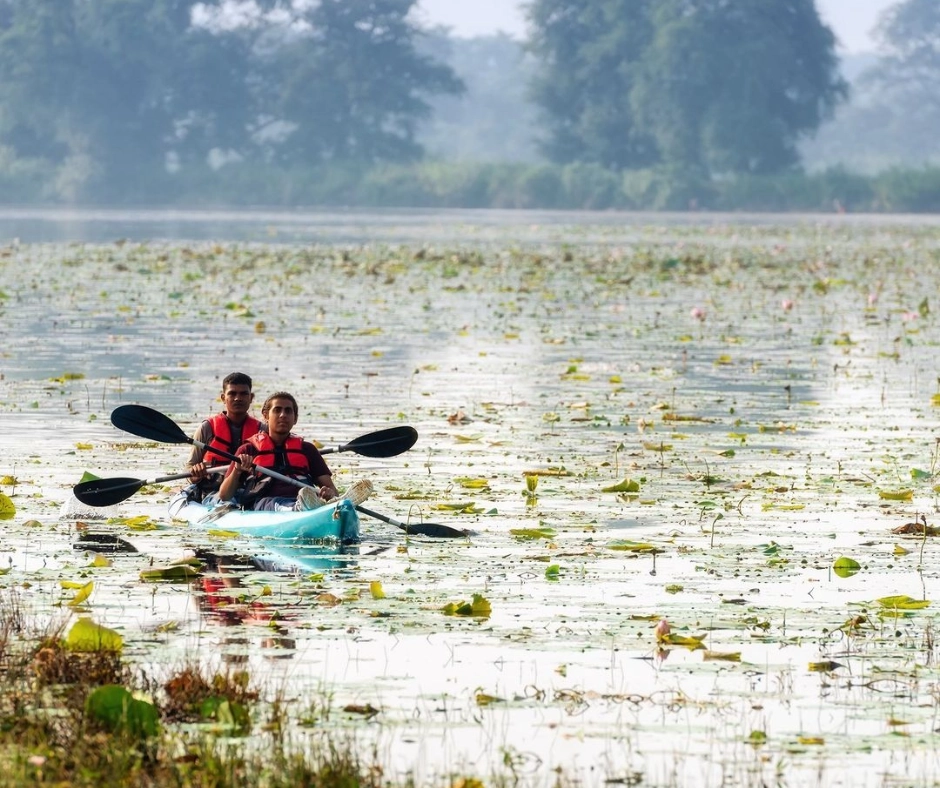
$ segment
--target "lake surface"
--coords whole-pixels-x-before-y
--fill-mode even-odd
[[[0,476],[18,511],[0,536],[0,592],[18,595],[38,616],[67,617],[60,580],[91,576],[97,585],[85,612],[126,635],[128,660],[168,670],[188,658],[248,667],[269,690],[286,692],[301,718],[328,692],[334,706],[300,736],[349,735],[377,754],[389,779],[431,785],[464,775],[524,784],[795,785],[931,784],[937,780],[935,605],[908,610],[880,598],[932,599],[938,589],[934,539],[891,532],[923,516],[932,525],[937,512],[940,238],[935,217],[801,217],[480,212],[284,213],[0,211]],[[172,488],[142,491],[111,513],[148,522],[90,520],[69,496],[83,472],[148,479],[180,470],[188,447],[147,443],[112,428],[108,415],[119,403],[141,402],[168,414],[189,432],[216,407],[219,380],[235,368],[253,375],[259,402],[277,388],[294,392],[302,408],[298,431],[331,446],[394,423],[413,424],[421,439],[405,456],[376,461],[345,452],[328,458],[340,484],[369,476],[377,488],[368,506],[402,520],[415,516],[475,531],[467,541],[408,539],[391,526],[363,519],[364,544],[342,555],[241,542],[187,529],[165,515]],[[265,601],[281,620],[272,631],[269,616],[219,617],[197,586],[141,583],[141,568],[207,552],[226,555],[233,586]],[[76,518],[131,541],[140,551],[93,570],[77,541]],[[445,616],[443,608],[479,594],[491,603],[488,617]],[[832,568],[842,555],[860,563],[861,572],[842,578]],[[667,619],[676,642],[658,644],[654,628]],[[368,704],[380,712],[369,719],[342,710]]]

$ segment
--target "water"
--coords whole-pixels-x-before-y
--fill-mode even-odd
[[[335,709],[320,725],[375,745],[390,778],[439,783],[443,776],[513,774],[525,785],[552,785],[558,776],[592,785],[608,780],[707,785],[773,781],[830,785],[936,780],[931,608],[903,617],[877,614],[877,598],[900,594],[930,599],[936,588],[932,541],[892,534],[891,528],[936,512],[936,254],[935,219],[454,213],[6,212],[0,215],[0,234],[21,239],[0,249],[0,475],[18,510],[0,538],[3,591],[20,593],[38,615],[65,615],[60,580],[91,576],[97,584],[87,612],[126,635],[129,658],[168,671],[186,657],[244,666],[291,695],[299,713],[329,690]],[[313,556],[302,566],[259,545],[185,529],[165,516],[170,489],[131,497],[118,512],[148,523],[90,521],[92,528],[118,534],[139,552],[113,555],[113,566],[88,569],[74,519],[60,516],[81,473],[150,478],[179,471],[188,447],[148,443],[113,429],[107,416],[118,403],[141,402],[163,411],[189,431],[217,407],[219,380],[233,368],[250,372],[260,397],[285,387],[301,401],[300,432],[332,446],[393,423],[413,424],[421,439],[407,455],[378,461],[344,453],[328,458],[341,484],[366,476],[377,485],[370,507],[403,520],[418,516],[478,532],[466,542],[411,539],[377,521],[364,522],[365,541],[352,556]],[[239,616],[219,619],[199,586],[142,584],[139,571],[192,553],[228,555]],[[653,629],[661,618],[706,648],[658,647]],[[491,601],[487,618],[445,616],[441,609],[477,594]],[[860,561],[864,571],[843,580],[830,567],[843,554]],[[341,707],[367,704],[381,711],[368,723]],[[628,477],[641,485],[635,495],[602,491]],[[824,674],[809,667],[825,659],[843,666]],[[525,474],[539,473],[535,496],[526,495]]]

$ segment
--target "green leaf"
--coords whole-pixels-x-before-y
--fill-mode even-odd
[[[538,539],[551,539],[555,537],[556,533],[554,529],[547,527],[538,527],[540,528],[520,529],[510,529],[510,534],[517,539],[523,541],[530,541]]]
[[[86,652],[109,651],[120,652],[123,647],[123,637],[115,631],[97,624],[92,619],[82,616],[71,628],[65,638],[64,644],[67,649],[76,652]]]
[[[647,552],[654,552],[660,549],[649,543],[636,542],[628,540],[617,540],[607,544],[607,548],[611,550],[618,551]]]
[[[884,608],[892,610],[915,610],[927,608],[930,604],[930,600],[917,600],[905,595],[898,595],[894,596],[890,596],[877,599],[876,602]]]
[[[895,491],[881,490],[877,493],[882,500],[903,501],[910,501],[913,497],[913,490],[909,489],[904,489]]]
[[[861,570],[860,564],[853,559],[841,555],[833,564],[833,571],[839,578],[847,578],[852,576]]]
[[[171,566],[162,568],[143,570],[140,573],[141,580],[148,582],[157,582],[161,581],[172,582],[186,582],[199,576],[199,570],[187,564],[176,564]]]
[[[471,602],[449,603],[442,609],[445,615],[469,616],[480,617],[488,617],[491,613],[491,606],[488,600],[478,594],[473,594]]]
[[[153,704],[137,699],[124,687],[117,685],[105,685],[96,688],[89,695],[86,701],[86,714],[114,733],[121,733],[140,739],[156,736],[159,731],[159,716],[157,710]]]
[[[631,479],[627,478],[617,484],[602,488],[601,492],[625,492],[634,493],[640,491],[640,486],[638,482]]]
[[[3,493],[0,493],[0,520],[5,520],[12,519],[16,512],[16,508],[11,499]]]

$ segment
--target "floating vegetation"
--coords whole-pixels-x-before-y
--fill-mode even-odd
[[[272,217],[275,243],[122,243],[10,246],[0,257],[5,303],[0,412],[26,429],[7,430],[1,484],[0,591],[7,617],[0,631],[9,687],[43,687],[21,719],[0,707],[0,742],[28,781],[79,782],[57,753],[70,752],[98,785],[125,782],[89,743],[121,742],[135,784],[195,784],[198,774],[239,774],[249,784],[316,784],[302,742],[317,741],[330,771],[360,785],[641,784],[930,784],[937,781],[934,669],[940,662],[937,610],[930,600],[940,459],[936,429],[940,319],[924,295],[939,291],[940,232],[929,226],[859,220],[664,224],[600,216],[576,227],[530,217],[512,226],[375,224],[371,242],[311,243],[301,222]],[[230,365],[254,374],[258,397],[287,388],[301,403],[298,431],[328,447],[390,424],[415,424],[420,439],[406,455],[377,460],[346,453],[328,458],[340,487],[369,476],[376,486],[368,504],[407,523],[460,522],[467,539],[429,539],[364,517],[362,545],[287,545],[179,525],[165,511],[175,487],[148,484],[115,510],[69,510],[70,488],[88,476],[154,478],[181,470],[189,448],[132,440],[109,424],[117,404],[146,401],[192,430],[218,406],[218,375]],[[89,744],[63,721],[53,746],[21,747],[51,715],[86,723]],[[210,742],[223,740],[239,754],[226,762]],[[28,595],[28,612],[8,596]]]

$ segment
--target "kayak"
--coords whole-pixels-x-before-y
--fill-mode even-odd
[[[172,501],[169,508],[171,517],[187,521],[190,525],[210,530],[227,531],[246,536],[280,539],[301,540],[324,540],[345,543],[359,542],[360,537],[359,518],[354,505],[349,499],[343,499],[314,509],[303,511],[260,511],[233,509],[218,516],[211,516],[214,508],[190,501],[182,493]]]

